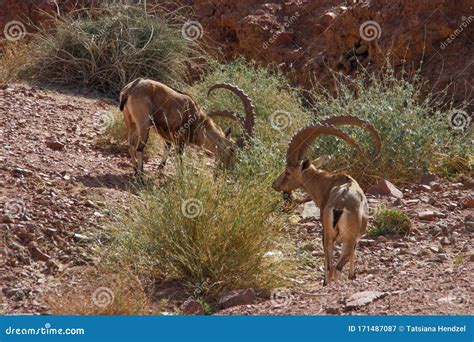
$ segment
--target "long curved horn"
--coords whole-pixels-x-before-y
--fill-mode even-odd
[[[222,117],[230,119],[239,123],[244,127],[245,119],[239,114],[235,112],[224,110],[222,111],[216,111],[210,112],[209,111],[208,116],[212,118],[217,117]]]
[[[208,91],[208,97],[215,89],[222,88],[226,89],[237,95],[241,100],[244,107],[245,113],[244,129],[245,129],[247,135],[246,139],[252,138],[254,135],[254,130],[256,115],[254,106],[251,99],[243,90],[236,86],[228,83],[219,83],[210,87]]]
[[[317,124],[308,126],[301,129],[294,135],[290,141],[287,152],[287,165],[292,166],[297,166],[298,162],[302,160],[305,152],[314,140],[321,135],[334,135],[344,140],[352,146],[357,152],[361,158],[361,159],[365,161],[365,156],[361,149],[355,140],[342,131],[331,126]]]
[[[324,120],[319,123],[322,125],[343,126],[346,125],[360,127],[367,130],[372,137],[375,142],[376,149],[376,153],[373,159],[376,159],[380,154],[382,146],[382,141],[380,135],[373,125],[366,121],[351,115],[342,115],[338,116],[334,116]]]

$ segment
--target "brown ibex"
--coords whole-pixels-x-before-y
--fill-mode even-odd
[[[172,144],[178,146],[178,150],[181,154],[185,144],[189,143],[203,147],[212,152],[223,165],[230,166],[233,162],[235,155],[235,144],[228,136],[230,132],[226,135],[211,118],[219,116],[230,118],[241,123],[245,130],[244,135],[237,140],[237,145],[242,147],[253,135],[253,129],[255,122],[255,111],[251,99],[239,88],[231,84],[223,83],[214,85],[209,89],[209,93],[218,88],[228,89],[237,95],[243,103],[246,114],[245,119],[235,112],[225,111],[216,111],[208,114],[200,108],[190,95],[181,92],[156,81],[145,79],[137,79],[124,87],[120,95],[120,108],[123,112],[127,128],[129,151],[136,172],[143,172],[143,152],[147,142],[150,127],[154,127],[158,134],[166,141],[166,150],[160,166],[165,165]]]
[[[363,127],[368,130],[374,139],[378,156],[382,146],[380,136],[373,126],[367,122],[352,116],[337,116],[324,121],[318,124],[308,126],[298,131],[291,139],[287,152],[287,163],[285,171],[274,181],[273,188],[278,191],[289,192],[302,187],[310,196],[321,211],[321,218],[323,229],[323,244],[325,259],[325,270],[324,285],[328,284],[331,280],[336,279],[346,263],[350,262],[349,279],[355,279],[355,270],[354,266],[356,244],[361,235],[365,234],[368,218],[368,204],[364,193],[355,179],[347,174],[326,172],[320,169],[326,160],[326,156],[322,156],[312,161],[304,158],[304,154],[313,141],[321,135],[333,135],[342,139],[354,147],[361,158],[365,161],[365,156],[358,144],[348,135],[333,126],[348,125]],[[342,241],[343,245],[341,255],[337,263],[335,272],[333,266],[333,250],[335,241]]]

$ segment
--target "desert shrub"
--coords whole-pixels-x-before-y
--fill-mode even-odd
[[[185,39],[181,33],[181,25],[171,24],[172,20],[158,13],[151,15],[141,6],[104,6],[100,8],[77,11],[55,19],[53,24],[46,27],[40,27],[32,42],[34,52],[28,74],[32,77],[51,82],[59,83],[72,87],[84,87],[94,91],[116,95],[125,84],[138,77],[149,77],[172,85],[181,82],[194,58],[202,56],[202,51],[198,51],[197,45]]]
[[[221,64],[215,63],[211,64],[209,71],[204,77],[202,81],[195,84],[186,90],[208,111],[223,109],[233,110],[244,114],[240,101],[236,96],[226,90],[216,90],[208,99],[207,91],[210,86],[216,83],[227,82],[237,85],[251,97],[255,106],[257,115],[256,128],[256,136],[264,146],[282,151],[286,150],[287,145],[290,135],[310,120],[310,115],[302,109],[297,90],[289,87],[287,79],[279,73],[271,73],[267,68],[258,68],[253,64],[239,59],[230,64]],[[224,128],[228,123],[226,119],[216,119]],[[236,125],[234,131],[239,129]]]
[[[334,115],[350,114],[370,121],[380,132],[383,142],[381,157],[373,163],[363,165],[350,146],[333,138],[323,138],[315,145],[317,153],[338,154],[329,167],[343,169],[356,177],[364,184],[373,183],[375,178],[382,177],[400,183],[418,180],[421,174],[429,170],[441,173],[441,167],[450,172],[458,172],[469,171],[469,152],[467,148],[469,141],[468,135],[453,131],[449,126],[449,110],[441,110],[433,95],[422,96],[420,80],[415,77],[409,81],[395,77],[394,73],[388,69],[382,76],[371,76],[368,83],[365,75],[337,83],[337,97],[330,96],[326,91],[319,89],[312,90],[315,105],[313,107],[316,121]],[[373,151],[373,144],[369,135],[359,128],[350,129],[342,128],[358,141],[369,154]],[[463,160],[462,166],[449,168],[450,160]]]
[[[269,288],[282,284],[282,276],[291,266],[291,261],[266,257],[265,253],[276,249],[285,251],[290,249],[285,238],[283,215],[275,210],[280,203],[278,194],[270,188],[271,179],[249,178],[244,181],[229,177],[223,172],[213,175],[204,164],[185,158],[182,166],[178,165],[176,175],[161,187],[149,187],[140,192],[137,198],[131,199],[129,209],[118,213],[116,219],[111,223],[112,241],[105,251],[107,261],[114,265],[125,265],[141,275],[161,279],[178,279],[185,285],[191,287],[201,284],[203,296],[212,300],[225,289],[248,288]]]
[[[368,236],[391,235],[406,235],[410,231],[411,227],[411,222],[409,218],[405,212],[395,208],[387,208],[383,206],[379,206],[376,210],[374,216],[374,221],[373,226],[368,229],[367,234]]]
[[[150,299],[145,292],[144,286],[139,278],[124,270],[117,272],[117,270],[95,269],[81,268],[80,273],[81,275],[74,285],[66,284],[53,292],[45,294],[45,299],[48,303],[53,314],[60,315],[143,315],[150,314],[151,310],[149,305]]]
[[[25,65],[27,65],[30,60],[32,52],[33,52],[30,45],[19,42],[11,42],[5,41],[2,51],[0,51],[0,86],[4,83],[15,81],[21,78],[21,74]]]

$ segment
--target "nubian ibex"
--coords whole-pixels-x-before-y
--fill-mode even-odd
[[[224,110],[212,112],[208,114],[198,106],[191,96],[156,81],[145,79],[137,79],[124,87],[120,95],[120,108],[123,112],[127,129],[129,150],[136,173],[143,173],[143,152],[147,142],[149,133],[149,128],[154,127],[158,134],[166,141],[166,150],[160,166],[164,167],[172,145],[178,146],[178,153],[183,153],[184,144],[188,143],[203,147],[211,151],[224,166],[229,167],[235,160],[235,146],[244,146],[253,136],[255,120],[255,109],[249,96],[236,86],[226,83],[214,84],[209,90],[208,95],[217,88],[223,88],[231,91],[239,97],[243,103],[246,115],[244,119],[239,113]],[[229,138],[230,132],[224,133],[212,118],[219,116],[229,118],[240,123],[244,129],[244,134],[235,142]]]
[[[323,244],[325,259],[325,267],[324,286],[336,279],[346,263],[350,262],[349,279],[355,279],[355,250],[358,239],[365,233],[368,220],[369,209],[365,195],[356,180],[348,175],[340,173],[333,173],[320,170],[327,157],[323,155],[312,161],[304,158],[304,154],[315,139],[322,135],[333,135],[340,138],[350,144],[364,161],[365,156],[358,144],[349,135],[334,127],[344,125],[357,126],[367,129],[375,141],[377,157],[379,155],[382,145],[380,135],[370,123],[352,116],[347,115],[329,118],[318,124],[314,124],[303,128],[296,133],[290,141],[287,152],[286,170],[274,181],[273,186],[275,190],[288,193],[302,187],[321,210],[321,218],[323,229]],[[336,241],[342,241],[342,251],[334,271],[333,264],[333,249]]]

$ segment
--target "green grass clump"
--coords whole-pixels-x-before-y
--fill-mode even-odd
[[[289,259],[277,259],[266,257],[265,253],[274,250],[281,250],[287,255],[291,249],[284,230],[285,216],[276,210],[280,203],[280,196],[270,188],[271,177],[242,179],[229,177],[225,172],[214,174],[203,164],[185,158],[182,166],[178,165],[176,175],[161,187],[149,187],[140,192],[137,198],[131,200],[129,209],[119,213],[116,219],[111,223],[112,241],[105,251],[109,263],[132,269],[142,277],[153,279],[177,279],[190,288],[198,284],[207,284],[202,290],[203,297],[214,301],[223,290],[243,288],[271,288],[282,283],[282,278],[292,267]]]
[[[408,234],[411,228],[411,222],[409,218],[405,212],[395,208],[390,209],[383,206],[379,206],[376,210],[374,217],[374,222],[373,226],[368,229],[367,235],[373,237],[381,235],[404,235]]]
[[[469,135],[453,131],[449,126],[450,110],[441,110],[433,95],[422,96],[421,83],[416,77],[409,81],[395,77],[393,71],[388,70],[382,76],[370,75],[367,82],[367,75],[361,75],[353,79],[346,79],[337,84],[337,97],[330,96],[327,91],[316,89],[312,91],[314,102],[313,110],[317,121],[335,115],[353,115],[367,120],[373,124],[380,133],[383,141],[383,148],[380,158],[374,162],[364,165],[349,145],[330,137],[324,137],[315,144],[315,154],[324,153],[338,156],[327,166],[331,169],[342,169],[354,176],[364,185],[370,184],[380,177],[399,183],[406,183],[418,180],[425,171],[432,171],[444,174],[450,173],[469,172],[473,169],[469,163],[469,139]],[[342,128],[358,141],[369,156],[373,149],[373,144],[369,135],[359,128]]]
[[[79,87],[116,96],[124,85],[137,77],[148,77],[172,85],[181,82],[194,58],[202,56],[202,52],[198,49],[196,44],[185,39],[181,33],[181,25],[171,24],[172,19],[156,12],[152,14],[147,13],[143,6],[124,6],[104,5],[99,8],[76,11],[56,19],[46,27],[41,27],[32,40],[33,55],[27,71],[31,77],[76,88]]]

